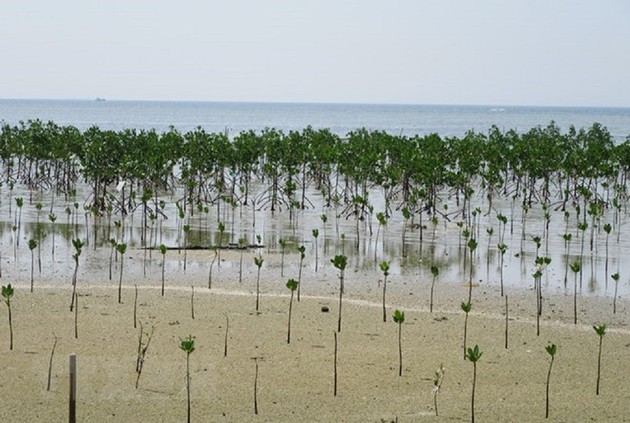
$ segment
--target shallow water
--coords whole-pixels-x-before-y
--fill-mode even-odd
[[[305,267],[315,268],[315,240],[311,230],[318,229],[318,268],[330,267],[330,259],[337,254],[348,255],[348,271],[375,276],[366,279],[361,277],[348,278],[348,283],[357,287],[366,286],[383,277],[378,262],[391,261],[390,279],[403,279],[409,283],[432,280],[431,265],[438,265],[440,283],[466,284],[470,278],[470,252],[454,217],[451,222],[441,218],[435,226],[424,216],[421,242],[418,218],[406,228],[403,253],[403,219],[397,211],[389,219],[386,226],[379,229],[375,216],[359,223],[359,241],[357,246],[356,219],[342,214],[341,208],[325,208],[314,190],[307,193],[315,206],[303,211],[287,211],[253,210],[252,206],[240,206],[234,209],[228,206],[214,206],[200,213],[196,209],[188,221],[191,227],[186,246],[208,248],[212,245],[235,246],[242,237],[247,245],[255,245],[260,235],[263,255],[280,255],[279,239],[286,240],[287,265],[296,267],[299,260],[298,245],[306,245]],[[8,282],[16,279],[28,284],[31,270],[31,252],[27,244],[30,239],[39,240],[39,246],[32,251],[35,278],[53,284],[68,284],[74,268],[72,238],[80,238],[86,242],[80,260],[81,276],[96,281],[108,281],[111,250],[109,239],[124,240],[128,245],[125,273],[153,281],[161,266],[161,254],[157,248],[161,243],[175,250],[184,246],[183,234],[174,203],[179,193],[164,195],[166,218],[150,224],[143,242],[141,206],[123,220],[123,233],[117,235],[113,224],[120,216],[95,218],[82,207],[87,194],[80,188],[75,199],[55,197],[52,212],[58,216],[54,225],[48,218],[53,200],[51,192],[31,192],[17,185],[13,191],[1,187],[0,218],[0,251],[2,255],[2,278]],[[629,266],[623,258],[629,256],[630,243],[619,231],[626,230],[627,214],[623,216],[621,228],[614,228],[608,239],[608,254],[606,254],[606,232],[602,229],[595,229],[593,251],[590,250],[590,227],[585,233],[581,275],[567,270],[567,264],[579,259],[582,241],[574,217],[568,220],[568,229],[573,235],[568,257],[562,236],[567,228],[562,211],[552,211],[548,238],[542,240],[538,255],[550,257],[552,261],[544,270],[542,279],[544,292],[572,293],[575,282],[581,295],[613,296],[615,287],[611,275],[617,272],[621,275],[617,294],[624,297],[630,293]],[[531,237],[543,235],[544,218],[540,207],[534,206],[527,214],[523,241],[520,208],[518,203],[514,210],[513,227],[508,221],[503,242],[508,246],[503,265],[503,282],[506,289],[532,289],[536,246]],[[473,236],[479,243],[473,254],[473,283],[496,286],[501,282],[500,254],[497,248],[499,240],[498,209],[510,219],[510,203],[495,201],[494,209],[488,214],[484,198],[476,198],[473,205],[480,208]],[[187,274],[203,280],[207,277],[209,261],[214,252],[192,253],[187,261]],[[184,253],[179,249],[178,260],[167,261],[167,272],[183,272]],[[373,192],[370,199],[374,206],[374,214],[384,206],[378,192]],[[240,263],[223,259],[222,268],[238,267]],[[219,232],[217,213],[225,224],[223,238]],[[21,214],[14,200],[19,197],[25,199]],[[114,264],[112,280],[117,281],[119,268]],[[42,204],[38,229],[37,202]],[[490,226],[495,231],[490,238],[486,232]],[[320,217],[323,213],[328,219],[325,225]],[[605,215],[600,226],[607,221]]]

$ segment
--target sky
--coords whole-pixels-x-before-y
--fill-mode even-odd
[[[177,0],[8,0],[3,2],[0,18],[0,98],[156,100],[424,104],[456,104],[630,107],[630,0]]]

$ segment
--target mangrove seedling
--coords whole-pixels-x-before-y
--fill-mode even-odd
[[[555,344],[551,344],[547,346],[546,345],[545,349],[551,358],[549,367],[547,375],[546,386],[546,395],[545,414],[545,418],[549,418],[549,396],[550,378],[555,356],[557,349]]]
[[[31,294],[33,292],[34,278],[34,249],[37,248],[38,243],[35,239],[31,239],[28,241],[28,245],[31,255],[31,262],[30,283],[30,290]]]
[[[441,390],[442,385],[445,377],[445,370],[442,364],[437,370],[434,375],[433,382],[434,386],[432,390],[433,397],[434,401],[434,405],[435,413],[436,417],[439,416],[438,408],[438,404],[437,397]]]
[[[468,348],[466,355],[469,361],[473,363],[473,381],[472,385],[471,406],[471,422],[474,423],[475,421],[475,395],[476,385],[477,361],[481,358],[482,354],[477,344],[474,348]]]
[[[191,419],[191,397],[190,374],[190,357],[191,353],[195,351],[195,337],[191,335],[184,339],[180,339],[180,343],[179,348],[186,353],[186,379],[187,401],[187,422],[190,423]]]
[[[228,345],[229,325],[229,317],[226,313],[225,315],[226,319],[226,327],[224,341],[224,357],[226,357],[228,352]]]
[[[467,356],[467,325],[469,312],[471,311],[472,305],[470,302],[461,302],[460,307],[465,314],[464,330],[463,335],[463,342],[464,360],[466,360]]]
[[[433,309],[433,298],[434,288],[435,282],[439,274],[439,269],[436,265],[432,265],[431,268],[431,272],[433,277],[432,280],[430,292],[430,313],[432,313]]]
[[[57,218],[56,214],[50,213],[48,216],[48,218],[51,223],[51,233],[52,237],[51,248],[51,253],[54,260],[55,248],[55,222]]]
[[[140,328],[139,335],[137,352],[136,369],[136,377],[135,388],[138,389],[140,377],[142,372],[145,359],[147,351],[155,329],[155,326],[152,327],[150,332],[144,332],[142,323],[140,323]]]
[[[258,362],[257,357],[254,357],[253,359],[255,363],[254,387],[254,393],[253,397],[254,405],[254,414],[258,416],[258,402],[257,397],[258,377]]]
[[[213,266],[218,257],[219,253],[219,249],[216,245],[211,247],[211,250],[214,254],[212,260],[210,261],[208,277],[208,289],[211,289],[212,283],[212,272]]]
[[[405,320],[405,315],[404,311],[399,311],[401,310],[396,309],[394,313],[393,318],[394,322],[398,324],[398,341],[399,363],[399,368],[398,375],[402,377],[402,368],[403,370],[402,363],[402,325]]]
[[[167,251],[167,247],[163,244],[159,244],[161,245],[159,247],[162,258],[161,275],[161,295],[164,296],[165,280],[165,256]]]
[[[75,263],[75,268],[73,273],[72,282],[73,289],[70,307],[71,313],[73,310],[75,300],[79,263],[79,258],[81,254],[84,244],[79,238],[71,240],[76,253],[72,257]]]
[[[8,321],[10,337],[10,350],[13,350],[13,335],[12,320],[11,303],[11,299],[14,294],[14,288],[9,284],[5,286],[2,286],[1,290],[1,294],[8,308]]]
[[[281,277],[284,277],[284,262],[285,250],[287,243],[287,241],[283,239],[279,239],[279,243],[281,250]]]
[[[240,251],[239,268],[239,283],[242,283],[242,276],[243,258],[243,254],[245,249],[246,243],[246,238],[242,237],[238,239],[238,247]]]
[[[499,263],[500,271],[500,286],[501,296],[505,295],[504,294],[503,274],[503,270],[504,256],[508,248],[506,244],[502,243],[498,243],[497,247],[500,253],[500,265]]]
[[[114,253],[116,249],[116,245],[117,243],[115,239],[114,238],[110,238],[109,240],[110,246],[109,268],[109,280],[113,279],[112,278],[112,273],[113,261]]]
[[[221,221],[218,222],[219,238],[218,247],[217,251],[218,257],[218,267],[220,267],[221,260],[220,257],[220,253],[224,236],[225,228],[225,224]]]
[[[52,368],[53,360],[58,340],[58,338],[53,332],[54,341],[49,360],[48,370],[47,385],[47,391],[50,391],[51,387],[52,377]]]
[[[594,324],[593,328],[599,337],[599,346],[598,351],[597,370],[596,391],[596,395],[599,395],[600,391],[601,366],[602,346],[604,336],[606,332],[606,324],[595,326]]]
[[[573,298],[574,320],[574,324],[577,324],[577,281],[578,273],[581,273],[581,261],[577,260],[570,264],[571,269],[574,273],[574,294]]]
[[[121,301],[122,283],[123,278],[124,260],[124,255],[126,251],[127,246],[126,243],[120,243],[116,245],[116,249],[121,258],[120,269],[120,273],[118,291],[118,302],[120,305]]]
[[[190,231],[191,228],[189,224],[185,224],[183,225],[184,239],[184,257],[183,270],[185,274],[187,267],[187,261],[188,239]]]
[[[191,285],[191,316],[193,320],[195,319],[194,304],[194,285]]]
[[[315,272],[319,271],[318,270],[318,242],[319,230],[317,229],[313,229],[312,232],[312,234],[315,240]]]
[[[256,292],[256,312],[260,311],[259,310],[260,287],[260,273],[262,265],[264,261],[265,260],[261,257],[254,257],[255,264],[257,267],[257,271]]]
[[[469,289],[468,302],[471,302],[472,297],[472,293],[473,281],[472,282],[473,274],[473,268],[474,270],[473,261],[473,256],[478,244],[476,240],[475,239],[471,237],[468,242],[467,244],[469,248],[470,252],[470,262],[469,285]]]
[[[388,261],[384,261],[379,264],[380,269],[383,273],[384,277],[383,280],[382,303],[383,322],[387,322],[386,307],[386,296],[387,278],[389,274],[390,265]]]
[[[339,271],[340,288],[339,293],[339,303],[338,324],[337,331],[341,333],[342,309],[342,301],[344,289],[344,275],[345,269],[347,265],[347,256],[343,255],[336,255],[331,261],[333,264]]]
[[[619,273],[614,273],[616,274],[612,274],[611,276],[615,283],[614,295],[613,300],[613,314],[616,314],[616,303],[618,288],[618,284],[620,276]]]
[[[292,306],[294,294],[294,293],[298,287],[299,283],[299,282],[294,279],[289,279],[286,284],[286,286],[290,291],[291,293],[289,306],[288,321],[287,343],[289,344],[290,343],[291,335],[291,326]]]
[[[301,245],[298,249],[298,250],[300,254],[300,261],[298,273],[298,280],[297,297],[297,301],[300,301],[301,287],[302,270],[303,266],[303,262],[305,257],[305,253],[306,249],[304,245]]]

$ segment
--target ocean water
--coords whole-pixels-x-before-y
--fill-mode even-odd
[[[503,130],[514,129],[522,133],[536,126],[546,126],[553,120],[564,132],[570,127],[587,128],[596,122],[606,127],[617,142],[622,142],[630,136],[630,108],[544,107],[517,106],[421,105],[333,104],[281,103],[189,102],[64,100],[6,100],[0,100],[0,121],[10,124],[31,120],[53,121],[60,125],[71,125],[83,130],[95,125],[102,129],[120,130],[125,128],[152,129],[162,132],[172,126],[184,133],[199,126],[210,132],[228,132],[233,135],[245,130],[261,130],[267,127],[273,127],[284,131],[301,130],[310,125],[317,129],[326,128],[344,137],[349,131],[364,127],[371,130],[382,130],[390,133],[408,135],[437,133],[443,136],[462,136],[469,130],[484,132],[494,125]]]

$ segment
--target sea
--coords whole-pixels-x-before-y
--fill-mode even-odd
[[[0,121],[4,124],[14,125],[32,120],[52,121],[59,125],[72,125],[83,131],[92,126],[110,130],[135,129],[166,131],[172,127],[183,133],[200,127],[209,132],[226,132],[231,136],[247,130],[259,131],[269,127],[284,131],[300,131],[308,126],[318,129],[328,129],[341,137],[358,128],[385,131],[391,134],[409,136],[436,133],[443,137],[463,137],[468,131],[487,132],[493,125],[504,131],[513,130],[522,133],[538,126],[546,126],[553,122],[565,133],[570,127],[587,129],[595,123],[604,125],[618,144],[630,138],[630,108],[592,107],[560,107],[481,105],[421,105],[365,104],[285,103],[148,101],[82,100],[34,100],[0,99]]]

